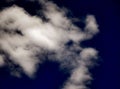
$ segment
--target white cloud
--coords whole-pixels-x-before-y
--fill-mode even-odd
[[[22,7],[19,7],[15,5],[11,7],[7,8],[0,12],[0,46],[1,46],[0,50],[4,50],[9,56],[9,59],[13,62],[18,65],[22,68],[24,73],[31,77],[34,75],[37,70],[38,64],[43,62],[43,60],[42,60],[44,56],[38,58],[36,55],[41,55],[46,51],[53,52],[56,54],[47,55],[45,55],[49,57],[48,59],[60,62],[61,63],[61,67],[72,67],[73,70],[70,71],[71,75],[63,87],[63,89],[83,89],[87,86],[85,86],[85,82],[91,79],[91,77],[89,71],[89,67],[91,64],[92,66],[94,61],[91,59],[96,59],[98,53],[95,49],[91,48],[83,48],[78,44],[84,40],[92,38],[95,34],[99,32],[98,30],[98,26],[95,19],[93,15],[88,15],[86,18],[86,26],[83,32],[79,27],[75,26],[71,20],[67,18],[66,13],[63,9],[61,9],[55,4],[53,2],[40,0],[40,4],[41,2],[44,6],[42,11],[47,19],[49,19],[49,21],[48,22],[44,22],[41,18],[36,16],[32,16],[25,11]],[[4,65],[4,60],[5,60],[3,56],[7,56],[4,54],[0,54],[0,65]],[[66,45],[70,40],[73,42],[72,45]]]

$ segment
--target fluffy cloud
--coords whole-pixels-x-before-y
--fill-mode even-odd
[[[44,56],[42,55],[46,52],[50,52],[51,54],[45,56],[49,56],[48,60],[51,60],[60,62],[62,67],[72,68],[71,72],[70,70],[71,75],[63,87],[63,89],[84,89],[85,87],[85,82],[90,80],[91,78],[89,71],[89,67],[94,64],[94,60],[92,59],[96,59],[98,53],[95,49],[91,48],[83,48],[78,44],[81,42],[85,40],[90,39],[97,33],[99,32],[97,23],[93,15],[88,15],[86,18],[84,31],[80,28],[75,25],[74,24],[71,20],[67,18],[66,13],[63,9],[61,9],[55,4],[53,2],[40,0],[40,4],[41,2],[43,7],[42,11],[44,15],[48,20],[46,22],[41,18],[37,16],[32,16],[25,11],[22,7],[18,7],[17,5],[14,5],[5,9],[3,9],[0,13],[0,51],[1,49],[0,58],[0,66],[2,66],[7,65],[6,60],[10,60],[15,64],[19,66],[23,70],[19,71],[18,69],[18,73],[23,72],[30,77],[34,75],[37,70],[38,66],[38,64],[43,62]],[[3,53],[1,52],[4,51]]]

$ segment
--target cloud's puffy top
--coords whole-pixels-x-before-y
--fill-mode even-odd
[[[6,61],[10,60],[14,64],[15,64],[20,66],[25,74],[31,77],[33,76],[37,69],[39,63],[42,63],[43,60],[42,60],[44,56],[42,56],[43,53],[48,52],[54,52],[54,54],[48,55],[48,56],[50,60],[54,60],[60,62],[62,67],[72,67],[71,75],[63,87],[63,89],[84,89],[85,87],[84,82],[90,80],[91,78],[88,69],[89,65],[92,65],[93,58],[96,59],[97,57],[97,52],[95,49],[91,48],[84,48],[80,47],[80,42],[91,38],[97,33],[98,33],[98,26],[95,19],[93,15],[88,15],[85,22],[86,26],[85,25],[84,31],[80,28],[74,25],[71,20],[66,17],[66,15],[65,11],[61,9],[55,4],[47,1],[46,3],[42,3],[44,7],[42,11],[47,19],[49,20],[46,22],[41,18],[36,16],[32,16],[25,11],[22,7],[19,7],[15,5],[11,7],[4,9],[0,12],[0,66],[8,65]],[[23,71],[17,71],[19,72],[17,73],[21,72]]]

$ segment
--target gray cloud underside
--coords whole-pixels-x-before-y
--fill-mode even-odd
[[[30,77],[34,76],[36,71],[37,71],[38,64],[43,62],[44,55],[41,55],[48,51],[54,53],[55,54],[47,55],[49,57],[48,60],[56,61],[61,63],[61,67],[70,67],[74,68],[70,71],[71,75],[70,77],[65,84],[64,83],[63,89],[86,89],[85,82],[90,80],[92,79],[89,72],[89,67],[94,64],[94,60],[92,59],[96,59],[98,53],[95,49],[91,48],[85,48],[81,47],[79,43],[85,40],[91,39],[95,34],[99,32],[97,23],[96,22],[95,17],[92,15],[88,15],[86,18],[85,23],[86,25],[84,29],[82,30],[78,27],[73,24],[72,20],[71,20],[66,16],[66,12],[62,9],[60,9],[57,5],[52,2],[48,1],[40,0],[44,8],[41,10],[44,14],[44,16],[50,21],[44,22],[40,17],[36,16],[32,16],[25,11],[22,7],[19,7],[15,5],[5,9],[0,12],[0,50],[4,52],[0,52],[0,66],[2,66],[7,65],[6,60],[11,60],[14,64],[19,65],[22,69],[24,71],[18,71],[18,73],[23,72]],[[72,45],[65,45],[70,41],[74,42],[73,43]],[[41,56],[38,58],[37,54]],[[76,51],[80,51],[77,54]]]

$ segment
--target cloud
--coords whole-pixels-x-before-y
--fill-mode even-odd
[[[0,66],[3,66],[4,64],[4,56],[2,55],[0,55]]]
[[[89,71],[89,67],[93,65],[94,64],[94,60],[92,59],[97,59],[97,57],[98,51],[92,48],[84,48],[80,46],[80,42],[90,39],[96,34],[99,32],[97,23],[96,22],[95,17],[92,15],[88,15],[86,18],[85,25],[86,25],[84,29],[83,30],[75,25],[66,15],[66,11],[62,9],[60,9],[57,5],[50,1],[46,1],[40,0],[39,2],[42,4],[43,8],[41,11],[45,17],[49,20],[48,21],[44,21],[41,17],[36,16],[32,16],[26,11],[23,8],[16,5],[3,9],[0,13],[0,51],[4,53],[0,53],[0,66],[2,66],[7,65],[7,64],[6,60],[10,60],[14,64],[19,66],[23,70],[18,70],[17,75],[18,75],[22,72],[23,72],[30,77],[34,76],[39,64],[44,62],[44,53],[49,52],[48,59],[49,60],[60,62],[62,68],[66,67],[67,68],[72,68],[72,70],[70,70],[71,75],[70,77],[65,84],[64,83],[63,89],[82,89],[86,88],[85,83],[86,85],[86,81],[92,80]],[[13,68],[16,70],[16,67]]]

